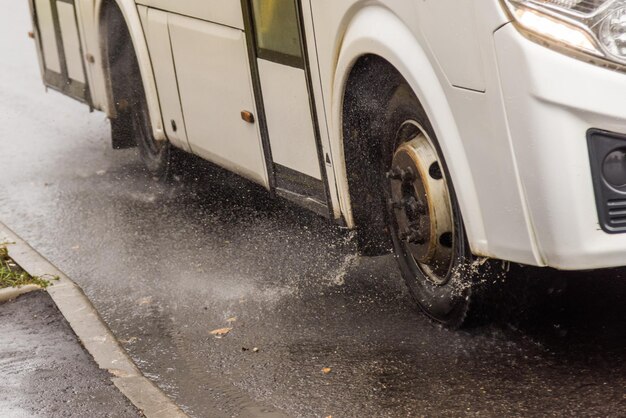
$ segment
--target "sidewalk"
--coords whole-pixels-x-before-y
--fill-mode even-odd
[[[68,324],[46,292],[36,291],[7,302],[0,304],[0,417],[32,417],[134,417],[143,416],[113,384],[108,371],[100,369],[91,356],[85,350]]]
[[[187,418],[186,414],[152,382],[144,376],[121,346],[79,286],[61,271],[51,264],[5,225],[0,221],[0,242],[7,243],[8,257],[32,277],[53,277],[54,281],[45,294],[39,292],[35,295],[23,296],[10,303],[0,304],[0,417],[45,416],[103,416],[120,417],[141,415],[150,418]],[[128,415],[115,410],[119,398],[110,398],[89,393],[85,396],[75,388],[102,388],[94,383],[99,382],[106,387],[116,387],[120,392],[112,392],[127,399],[136,409],[130,409]],[[52,400],[59,399],[67,405],[73,403],[72,396],[80,403],[90,401],[83,406],[88,413],[77,412],[70,406],[44,413],[30,411],[39,411],[45,406],[42,400],[41,405],[28,397]],[[76,366],[72,366],[73,359],[72,343],[86,358],[90,368],[79,362]],[[37,378],[52,384],[53,390],[42,383],[40,388]],[[31,298],[43,298],[44,302],[29,304]],[[65,330],[66,334],[55,334],[54,329]],[[56,378],[65,379],[54,385]],[[3,408],[10,412],[4,413]]]

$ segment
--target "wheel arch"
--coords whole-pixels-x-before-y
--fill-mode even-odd
[[[454,186],[472,250],[476,253],[487,252],[486,238],[480,206],[463,142],[442,84],[425,50],[410,30],[392,11],[380,6],[373,5],[358,10],[344,27],[345,31],[337,48],[337,59],[334,73],[332,103],[332,119],[333,139],[331,146],[335,162],[334,166],[341,211],[348,226],[352,228],[356,227],[353,205],[360,203],[351,198],[348,178],[351,155],[346,154],[346,138],[344,130],[351,116],[346,113],[351,109],[345,109],[345,99],[351,94],[348,90],[354,83],[353,77],[358,74],[368,57],[374,57],[387,63],[407,82],[421,103],[435,131]]]
[[[148,107],[154,138],[160,140],[166,139],[157,89],[146,39],[137,6],[133,0],[97,0],[95,7],[96,26],[99,49],[106,89],[106,112],[108,116],[113,118],[117,115],[113,99],[110,69],[108,65],[108,61],[106,44],[107,40],[107,27],[104,17],[105,8],[116,7],[119,11],[130,36],[138,63],[139,69]]]

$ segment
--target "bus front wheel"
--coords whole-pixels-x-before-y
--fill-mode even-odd
[[[467,241],[459,207],[445,162],[432,127],[423,108],[407,84],[401,84],[391,96],[386,109],[383,152],[385,175],[383,182],[386,201],[386,221],[391,235],[394,251],[403,277],[416,304],[432,319],[446,326],[459,327],[468,320],[477,276],[483,274],[480,263],[472,255]]]

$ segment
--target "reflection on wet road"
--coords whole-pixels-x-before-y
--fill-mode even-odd
[[[620,271],[568,274],[567,286],[548,286],[522,315],[511,311],[498,323],[469,331],[453,332],[436,327],[413,309],[392,257],[357,258],[349,236],[316,216],[270,198],[257,187],[192,159],[171,184],[157,184],[142,169],[133,150],[110,150],[108,125],[102,113],[89,114],[86,108],[55,93],[43,94],[33,47],[24,34],[30,30],[26,3],[14,2],[0,17],[0,27],[22,38],[0,37],[0,54],[16,58],[0,67],[0,219],[79,283],[141,369],[193,416],[236,415],[254,399],[294,416],[549,415],[626,416],[625,314],[626,310],[626,272]],[[226,327],[233,328],[224,338],[215,338],[209,331]]]

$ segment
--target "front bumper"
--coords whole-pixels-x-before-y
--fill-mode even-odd
[[[626,134],[626,74],[592,65],[549,49],[524,38],[511,23],[498,30],[494,35],[503,102],[507,116],[510,143],[517,165],[521,190],[527,207],[527,217],[534,235],[540,259],[539,264],[566,270],[593,269],[626,265],[626,233],[608,234],[599,226],[587,141],[587,130],[594,128]]]

